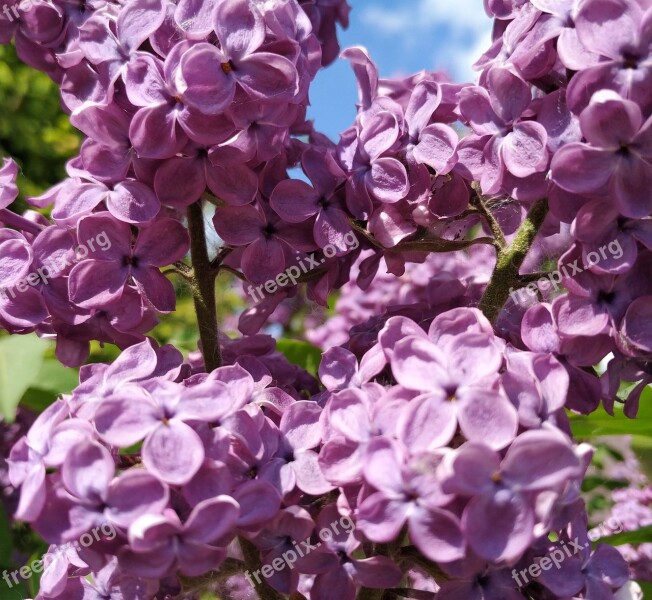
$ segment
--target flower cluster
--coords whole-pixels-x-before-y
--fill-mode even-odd
[[[520,597],[517,583],[508,573],[549,550],[548,532],[555,531],[560,541],[581,531],[581,520],[586,518],[583,502],[578,497],[579,485],[590,458],[590,449],[582,445],[574,447],[565,432],[567,425],[564,409],[570,382],[564,367],[548,354],[518,351],[495,336],[489,323],[477,309],[461,308],[439,313],[426,332],[409,318],[392,316],[380,332],[377,343],[360,360],[342,348],[327,350],[319,375],[330,393],[324,409],[325,444],[318,459],[327,479],[341,488],[348,509],[356,516],[358,529],[373,542],[388,543],[401,538],[403,527],[421,554],[441,566],[451,579],[439,591],[446,598],[480,598],[490,590],[499,590],[503,597]],[[538,582],[560,597],[599,587],[607,591],[627,583],[627,569],[619,555],[599,550],[600,558],[589,553],[573,563],[573,591],[563,590],[542,576]],[[596,583],[584,578],[586,564],[600,562],[611,575]],[[378,385],[378,374],[382,374],[396,385]]]
[[[650,53],[652,39],[648,23],[652,3],[633,0],[598,0],[549,2],[534,0],[526,2],[484,2],[488,11],[496,17],[493,46],[476,64],[481,70],[480,87],[464,90],[460,98],[460,111],[476,134],[463,139],[462,145],[480,152],[468,163],[486,194],[510,195],[527,201],[547,196],[551,214],[549,218],[550,233],[571,233],[568,244],[557,256],[560,265],[581,264],[584,272],[564,276],[562,283],[569,293],[553,300],[549,308],[534,307],[526,314],[521,331],[526,346],[533,350],[554,352],[574,367],[587,368],[612,353],[616,354],[600,388],[594,378],[579,376],[576,380],[592,399],[587,408],[596,406],[601,394],[607,398],[606,407],[611,411],[621,379],[640,383],[627,401],[626,413],[636,415],[640,392],[652,379],[649,367],[652,345],[648,324],[652,295],[649,252],[652,247],[652,201],[649,191],[652,178],[652,106],[647,90],[652,72]],[[610,243],[618,243],[624,251],[618,258],[601,255],[599,249]]]
[[[116,530],[115,539],[61,552],[45,574],[39,598],[177,596],[209,571],[222,590],[253,582],[259,597],[300,594],[311,599],[354,599],[359,590],[400,588],[408,580],[416,596],[441,600],[537,597],[611,598],[628,582],[628,566],[614,547],[590,545],[581,484],[593,451],[573,442],[566,410],[589,415],[602,403],[612,413],[622,381],[634,382],[624,413],[634,418],[643,389],[652,381],[652,106],[649,95],[652,4],[647,0],[485,0],[486,11],[496,17],[493,45],[478,62],[477,85],[456,85],[427,71],[401,80],[383,80],[364,48],[344,50],[358,79],[360,111],[337,145],[315,130],[306,117],[311,80],[338,52],[335,24],[347,25],[348,6],[345,0],[147,0],[70,2],[42,0],[21,18],[2,23],[1,43],[14,40],[20,58],[57,80],[72,123],[86,135],[79,155],[67,164],[68,179],[30,203],[51,213],[15,214],[17,164],[6,160],[0,175],[0,328],[55,339],[60,362],[77,367],[87,360],[92,339],[117,344],[123,352],[112,365],[84,365],[77,389],[46,409],[10,452],[9,479],[20,494],[15,516],[30,523],[47,542],[59,548],[105,522]],[[326,306],[332,291],[343,287],[338,317],[310,336],[325,347],[318,381],[280,356],[270,337],[251,335],[231,341],[217,331],[214,278],[224,268],[250,285],[261,285],[305,260],[312,265],[300,278],[309,300]],[[184,362],[179,351],[145,338],[159,315],[175,310],[175,288],[160,269],[168,266],[191,284],[203,347]],[[277,308],[297,297],[297,287],[283,286],[240,317],[240,330],[255,335]],[[551,271],[558,262],[562,289],[540,289],[525,306],[507,303],[509,293]],[[323,539],[318,534],[343,516],[356,526]],[[572,547],[559,569],[536,566]],[[217,252],[209,253],[205,229],[221,238]],[[294,553],[293,568],[264,570]],[[612,354],[602,378],[593,367]],[[311,551],[296,557],[299,543],[308,543]],[[299,165],[306,180],[288,176]],[[621,253],[603,253],[617,243]]]
[[[301,251],[314,251],[323,245],[319,222],[302,230],[278,216],[270,207],[271,192],[305,154],[304,162],[319,165],[324,154],[300,141],[297,136],[316,135],[305,118],[309,85],[322,64],[331,63],[338,51],[335,24],[348,24],[347,2],[253,2],[242,0],[201,3],[142,0],[128,3],[108,2],[85,3],[81,11],[66,2],[40,3],[19,18],[3,24],[3,44],[14,38],[19,56],[61,84],[63,103],[74,125],[86,135],[79,155],[68,163],[68,179],[30,203],[38,208],[51,208],[52,225],[39,216],[22,219],[4,209],[15,196],[15,164],[7,162],[2,171],[2,221],[15,230],[9,234],[16,270],[0,282],[3,290],[12,290],[27,273],[38,272],[46,258],[68,255],[91,235],[106,231],[113,250],[81,257],[49,279],[47,289],[35,283],[16,300],[14,292],[0,312],[0,325],[14,333],[36,331],[57,338],[57,355],[66,365],[77,366],[87,358],[89,340],[114,343],[123,348],[140,341],[156,322],[156,315],[174,310],[173,288],[157,270],[181,260],[189,249],[182,224],[184,210],[207,193],[219,207],[214,222],[233,256],[230,262],[255,284],[275,276]],[[230,228],[242,211],[251,228],[230,235]],[[337,282],[330,276],[322,285],[321,302]],[[321,165],[314,176],[323,179],[330,175]],[[151,244],[160,238],[168,241],[168,247]],[[261,256],[271,258],[263,270]]]
[[[109,524],[118,535],[114,540],[101,539],[87,548],[68,548],[47,566],[40,597],[65,599],[90,584],[82,577],[93,572],[96,587],[133,589],[131,598],[151,598],[174,572],[189,578],[217,569],[225,559],[239,560],[228,547],[236,535],[244,536],[270,561],[295,542],[310,538],[319,522],[338,516],[334,503],[311,513],[309,497],[324,495],[335,488],[320,473],[317,461],[321,438],[321,407],[314,401],[301,400],[297,390],[275,386],[285,383],[277,359],[239,349],[237,362],[207,373],[193,373],[175,349],[144,342],[130,347],[111,365],[93,364],[81,368],[79,388],[43,411],[27,434],[15,444],[9,459],[9,478],[21,491],[16,517],[31,523],[44,539],[57,547],[78,539],[92,528]],[[327,547],[296,565],[299,573],[312,573],[315,568],[330,572],[340,564],[340,545],[351,555],[361,543],[341,530]],[[398,583],[401,572],[384,556],[360,561],[360,574],[352,577],[354,582],[378,587]],[[272,585],[288,593],[297,586],[297,572],[282,573]],[[292,381],[300,379],[290,370]]]
[[[47,409],[14,448],[9,459],[11,483],[22,490],[16,516],[31,523],[48,542],[60,546],[107,522],[117,533],[116,540],[102,540],[86,549],[70,549],[49,566],[42,598],[63,598],[89,583],[82,576],[93,573],[95,585],[106,585],[105,570],[114,586],[133,585],[143,600],[170,584],[169,576],[195,577],[229,563],[248,560],[230,543],[238,536],[252,546],[263,564],[270,564],[305,540],[313,540],[315,550],[269,578],[269,585],[283,594],[309,590],[313,600],[330,597],[335,588],[341,598],[352,599],[359,587],[391,588],[417,567],[402,541],[406,534],[422,555],[446,571],[448,583],[434,579],[446,598],[466,588],[475,595],[494,586],[506,595],[519,593],[510,571],[553,549],[547,535],[555,531],[558,545],[580,534],[587,515],[577,492],[592,452],[587,445],[574,446],[567,434],[564,408],[569,378],[560,362],[546,354],[519,352],[495,336],[489,323],[477,309],[459,308],[440,313],[426,332],[406,317],[391,317],[359,364],[352,353],[338,346],[326,351],[319,374],[326,391],[304,401],[295,389],[276,387],[283,380],[277,364],[241,348],[236,362],[209,373],[195,372],[174,349],[143,342],[125,350],[115,364],[82,367],[79,388]],[[627,583],[627,567],[620,555],[605,548],[567,562],[574,591],[542,576],[538,582],[560,597],[600,588],[607,592]],[[317,533],[344,514],[356,527],[318,543]],[[390,556],[369,553],[369,544],[399,544]],[[329,497],[325,504],[314,505],[314,497]],[[485,582],[476,590],[478,576]]]

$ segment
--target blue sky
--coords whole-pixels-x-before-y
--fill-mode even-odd
[[[492,22],[484,12],[482,0],[348,0],[352,7],[350,28],[339,35],[342,48],[355,45],[366,46],[379,68],[382,77],[407,75],[423,69],[445,69],[457,81],[472,81],[474,77],[471,65],[489,45]],[[339,60],[318,75],[311,92],[312,106],[308,115],[316,120],[316,127],[334,140],[338,140],[338,134],[349,126],[355,117],[355,103],[357,99],[357,90],[354,77],[347,61]]]

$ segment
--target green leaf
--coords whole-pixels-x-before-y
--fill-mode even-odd
[[[640,581],[637,582],[641,588],[643,592],[643,598],[646,599],[651,599],[652,597],[652,583],[648,582]]]
[[[638,414],[636,419],[630,419],[624,415],[622,405],[617,403],[614,409],[614,416],[609,415],[602,406],[590,415],[581,415],[573,414],[569,415],[573,433],[576,439],[590,439],[601,436],[610,435],[636,435],[649,436],[652,426],[652,388],[648,387],[641,396]]]
[[[609,544],[615,546],[619,546],[625,544],[639,544],[652,542],[652,525],[633,531],[627,531],[600,538],[597,542],[599,544]]]
[[[16,335],[0,339],[0,410],[7,421],[13,422],[18,404],[28,388],[37,380],[43,361],[43,355],[48,344],[34,335],[22,336]]]
[[[0,597],[3,600],[23,600],[29,596],[24,583],[19,577],[19,584],[16,586],[10,574],[8,574],[13,587],[9,587],[4,579],[0,579]]]
[[[79,380],[79,373],[77,369],[68,368],[63,366],[56,359],[46,358],[43,363],[36,380],[24,395],[20,402],[20,405],[31,409],[37,412],[41,412],[55,401],[60,394],[70,393],[77,387]]]
[[[43,364],[40,370],[37,381],[33,385],[34,388],[59,394],[72,392],[79,385],[79,373],[77,369],[64,367],[57,359],[49,358],[44,360]]]
[[[632,438],[632,448],[636,455],[642,470],[651,482],[652,480],[652,436],[633,435]]]
[[[321,361],[322,351],[321,349],[303,341],[282,339],[277,341],[277,349],[287,357],[288,361],[303,368],[315,377]]]

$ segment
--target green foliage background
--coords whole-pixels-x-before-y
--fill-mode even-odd
[[[13,46],[0,46],[0,155],[14,157],[24,169],[19,182],[21,193],[25,195],[37,195],[65,177],[64,162],[76,153],[80,143],[80,135],[70,124],[67,116],[62,112],[57,86],[45,75],[25,66],[17,59]]]

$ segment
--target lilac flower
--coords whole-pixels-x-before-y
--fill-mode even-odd
[[[157,591],[158,585],[154,581],[137,578],[124,573],[119,567],[117,558],[112,558],[105,567],[93,574],[92,581],[82,577],[81,582],[84,589],[84,600],[149,600]]]
[[[33,250],[23,235],[10,229],[0,229],[0,292],[0,321],[6,327],[17,331],[35,326],[47,318],[47,312],[41,296],[36,289],[30,286],[22,292],[16,288],[29,273],[33,258]]]
[[[195,45],[182,56],[180,66],[180,71],[185,89],[185,97],[190,105],[206,114],[218,114],[230,106],[234,98],[238,86],[254,99],[275,102],[291,101],[296,94],[298,82],[296,67],[282,55],[260,49],[265,40],[265,25],[257,8],[246,0],[234,0],[230,2],[219,2],[213,14],[213,26],[220,44],[220,49],[210,44],[202,43]]]
[[[283,221],[262,204],[217,208],[214,219],[215,229],[222,239],[229,244],[236,246],[246,246],[241,261],[243,272],[252,283],[262,283],[274,278],[284,270],[292,249],[308,251],[316,248],[309,230],[301,226],[297,227]]]
[[[507,359],[507,369],[501,378],[503,386],[508,396],[519,412],[519,422],[522,427],[529,429],[539,428],[545,421],[554,420],[556,413],[565,406],[569,387],[569,375],[562,365],[554,357],[547,354],[537,354],[519,351],[508,354]]]
[[[177,349],[169,345],[158,348],[153,340],[148,340],[125,349],[111,365],[96,363],[82,366],[80,370],[80,384],[74,391],[70,400],[70,405],[74,414],[82,418],[92,418],[95,410],[105,399],[122,386],[154,378],[173,380],[180,374],[183,357]]]
[[[396,539],[407,519],[410,538],[424,555],[434,561],[448,562],[462,558],[465,550],[465,544],[459,520],[453,513],[443,508],[452,498],[444,494],[433,472],[439,460],[435,455],[417,455],[408,463],[400,444],[378,436],[367,445],[364,467],[365,479],[378,491],[367,496],[359,507],[357,524],[361,531],[373,541],[384,543]]]
[[[349,388],[363,388],[382,368],[378,354],[368,353],[361,359],[359,367],[356,356],[342,347],[335,347],[328,350],[323,354],[319,369],[320,380],[329,391],[337,391]]]
[[[301,223],[316,216],[313,227],[313,237],[321,249],[331,244],[341,253],[349,252],[350,248],[343,238],[352,229],[343,205],[340,190],[345,178],[343,173],[330,153],[317,151],[309,147],[302,156],[302,166],[312,183],[312,187],[301,180],[284,180],[277,185],[270,199],[270,206],[287,223]]]
[[[636,103],[646,111],[651,107],[649,96],[647,92],[652,76],[652,56],[650,52],[650,32],[647,25],[649,16],[645,11],[647,7],[635,0],[592,0],[581,3],[574,20],[578,39],[588,52],[578,56],[579,64],[574,65],[575,70],[580,67],[578,75],[569,82],[568,94],[570,106],[579,113],[589,102],[594,93],[604,88],[615,90],[623,97]]]
[[[466,539],[473,550],[481,557],[491,561],[513,561],[520,557],[533,540],[536,521],[535,500],[537,495],[546,490],[561,491],[568,480],[580,478],[583,473],[581,462],[567,438],[559,432],[552,430],[532,431],[521,434],[510,447],[502,461],[500,456],[482,443],[468,442],[445,459],[449,475],[443,477],[442,490],[447,493],[459,494],[471,498],[464,511],[462,522]]]
[[[390,362],[396,381],[407,389],[426,392],[407,407],[402,427],[404,439],[419,438],[426,433],[421,431],[424,422],[438,423],[434,428],[438,434],[431,437],[429,444],[431,449],[446,445],[454,437],[458,424],[466,439],[481,441],[496,449],[503,448],[513,440],[516,434],[518,417],[515,408],[506,397],[498,382],[498,371],[503,361],[501,350],[491,333],[487,333],[488,324],[483,316],[470,309],[458,309],[438,316],[432,323],[428,337],[418,328],[396,343],[393,328],[398,326],[397,318],[389,319],[381,336],[381,345],[391,348]],[[470,329],[465,332],[460,327],[464,324]]]
[[[322,45],[322,55],[321,60],[323,66],[327,66],[336,60],[339,54],[339,46],[336,33],[336,27],[338,23],[344,28],[347,28],[349,24],[349,15],[351,8],[348,4],[347,0],[299,0],[300,4],[311,20],[314,30]]]
[[[476,150],[480,152],[483,166],[480,182],[484,193],[493,194],[499,191],[506,170],[517,178],[525,178],[544,171],[548,165],[547,136],[545,128],[537,122],[523,119],[523,115],[531,102],[531,92],[529,87],[523,80],[506,69],[493,67],[486,75],[486,88],[477,86],[463,89],[460,94],[460,112],[469,123],[477,137],[469,138],[462,146],[467,147],[472,142]]]
[[[16,517],[28,521],[33,521],[39,516],[46,502],[46,468],[61,466],[70,448],[87,437],[93,437],[92,428],[88,422],[76,419],[66,420],[68,409],[64,401],[58,400],[45,410],[37,419],[26,436],[22,438],[12,449],[9,459],[9,474],[12,485],[16,487],[21,486],[22,491]]]
[[[639,248],[638,242],[649,250],[652,250],[652,218],[630,219],[619,217],[619,212],[612,202],[601,200],[594,200],[588,202],[579,209],[573,223],[573,234],[576,239],[582,242],[582,261],[592,272],[600,274],[623,274],[630,270],[634,265],[638,256]],[[595,262],[588,255],[595,256],[596,251],[600,257],[600,248],[606,248],[610,250],[605,259]]]
[[[562,335],[557,323],[555,314],[550,306],[545,304],[538,304],[527,310],[521,323],[521,337],[527,348],[535,352],[551,354],[563,365],[569,376],[569,385],[566,400],[566,407],[587,415],[592,412],[599,406],[601,391],[599,382],[596,376],[581,368],[591,366],[600,361],[609,352],[610,342],[606,336],[593,336],[591,345],[587,344],[588,337],[578,335],[566,336]],[[537,412],[541,415],[542,410],[547,412],[548,402],[543,405],[536,402]],[[552,406],[556,406],[558,401],[552,400]],[[559,382],[563,386],[563,377]],[[519,412],[523,416],[518,402]]]
[[[214,147],[210,151],[188,144],[183,156],[177,156],[167,159],[156,171],[154,186],[157,195],[164,204],[180,208],[186,207],[200,199],[207,187],[219,198],[230,205],[243,205],[251,203],[258,191],[258,178],[255,172],[236,160],[234,164],[217,165],[211,156],[212,151],[220,147]]]
[[[558,569],[543,571],[538,579],[546,588],[560,597],[573,596],[584,590],[587,598],[604,598],[611,597],[615,590],[626,584],[629,577],[627,564],[616,548],[600,543],[592,553],[590,539],[587,534],[588,526],[585,513],[575,518],[570,524],[567,532],[563,532],[563,541],[574,547],[574,555],[565,559]]]
[[[635,299],[629,307],[623,319],[622,328],[622,333],[630,347],[630,351],[634,350],[644,356],[652,354],[652,332],[650,328],[650,311],[652,296],[643,296]]]
[[[120,388],[98,408],[95,417],[96,426],[102,439],[119,448],[126,448],[144,440],[142,451],[143,461],[148,470],[167,483],[181,485],[188,483],[201,467],[205,456],[204,444],[198,434],[188,423],[195,421],[216,421],[243,405],[247,399],[235,394],[222,382],[210,381],[187,390],[175,384],[159,381],[152,384],[148,391],[134,386]],[[133,402],[134,395],[138,396],[139,402]]]
[[[604,90],[593,95],[589,105],[580,116],[582,131],[588,143],[572,143],[563,147],[555,155],[551,166],[553,182],[568,191],[584,194],[598,193],[602,190],[609,190],[621,215],[633,218],[647,217],[652,211],[652,200],[644,193],[652,184],[652,120],[644,121],[640,108],[636,103],[623,99],[614,92]]]
[[[358,137],[351,140],[342,139],[340,145],[343,164],[350,176],[347,182],[347,204],[357,217],[370,210],[372,198],[384,203],[394,203],[406,197],[410,187],[406,168],[398,159],[392,156],[398,146],[403,124],[399,122],[394,111],[380,109],[368,116]],[[360,210],[355,209],[359,206]]]
[[[98,182],[72,182],[61,190],[56,199],[52,217],[55,221],[64,225],[76,224],[81,217],[88,215],[101,203],[105,203],[107,209],[115,218],[126,223],[144,223],[151,222],[160,210],[160,203],[153,191],[143,183],[132,179],[126,179],[114,185],[108,185]]]
[[[80,151],[80,155],[85,169],[97,180],[107,184],[123,182],[127,177],[129,170],[136,159],[136,154],[129,138],[129,128],[132,116],[114,103],[107,106],[91,106],[71,115],[71,123],[86,134],[90,138],[85,140]]]
[[[329,505],[321,511],[316,521],[318,531],[332,531],[332,535],[325,539],[317,550],[305,556],[298,566],[302,573],[317,574],[310,592],[317,598],[337,597],[346,600],[353,600],[359,587],[387,589],[397,586],[401,582],[402,574],[390,558],[383,556],[376,556],[364,559],[354,558],[353,553],[361,546],[352,531],[346,531],[344,527],[340,528],[343,519],[338,513],[336,505]]]
[[[97,249],[89,255],[93,257],[78,263],[71,272],[68,282],[71,300],[82,307],[103,308],[120,299],[132,277],[141,294],[160,312],[173,311],[175,303],[174,287],[160,272],[159,268],[176,262],[186,254],[189,244],[187,232],[179,222],[168,218],[159,219],[147,228],[141,229],[134,243],[130,226],[117,220],[107,213],[98,213],[81,219],[78,229],[81,239],[92,239],[100,232],[105,232],[111,242],[111,247],[104,251]]]
[[[424,164],[430,167],[440,175],[444,175],[450,172],[457,161],[456,149],[458,141],[457,135],[453,129],[446,125],[438,123],[428,124],[443,99],[441,87],[438,83],[425,81],[417,85],[412,93],[405,115],[409,128],[408,132],[410,139],[407,153],[408,159]]]
[[[125,530],[139,517],[146,514],[159,514],[168,506],[169,494],[167,486],[147,472],[128,471],[115,480],[115,463],[109,451],[98,443],[77,438],[66,456],[61,468],[62,487],[49,494],[47,509],[35,523],[35,527],[48,537],[64,540],[74,540],[84,533],[108,523]]]
[[[318,454],[315,450],[321,443],[321,430],[320,423],[321,409],[317,403],[308,401],[298,401],[288,407],[281,418],[280,429],[283,435],[281,439],[281,446],[278,452],[278,456],[284,459],[285,464],[275,465],[275,468],[281,468],[280,479],[287,481],[285,492],[291,491],[295,485],[304,492],[313,495],[319,495],[324,494],[333,489],[332,485],[325,479],[318,464]]]
[[[203,40],[212,33],[213,12],[217,3],[215,0],[210,0],[206,2],[194,0],[180,0],[177,5],[173,7],[174,23],[189,39]]]
[[[161,578],[177,569],[186,576],[197,576],[213,569],[217,569],[226,556],[226,550],[216,545],[233,531],[239,510],[238,505],[233,499],[227,496],[219,496],[201,503],[195,507],[185,523],[182,523],[176,513],[171,510],[165,511],[163,515],[145,515],[136,520],[129,528],[129,547],[122,550],[119,555],[119,565],[127,571],[144,578]]]
[[[523,596],[512,576],[507,569],[497,568],[486,561],[477,557],[473,552],[469,550],[463,560],[456,561],[442,565],[443,570],[452,578],[443,582],[437,596],[438,600],[454,600],[461,598],[472,600],[520,600]]]
[[[314,522],[307,510],[296,505],[292,505],[280,511],[273,521],[262,531],[251,540],[260,551],[261,559],[261,564],[272,564],[275,559],[282,559],[283,554],[291,550],[296,553],[296,547],[307,550],[305,544],[307,543],[311,553],[315,548],[310,539],[315,527]],[[280,571],[274,571],[268,581],[273,588],[284,594],[289,594],[297,589],[299,574],[297,570],[288,568]]]
[[[80,29],[79,38],[79,47],[91,64],[98,65],[106,64],[112,84],[125,73],[127,66],[135,52],[162,23],[165,16],[165,3],[160,0],[139,0],[128,4],[122,9],[114,26],[108,18],[106,12],[99,11],[86,21]]]
[[[4,158],[3,161],[3,165],[0,169],[0,210],[7,208],[16,198],[18,195],[18,189],[16,185],[16,178],[18,174],[18,165],[11,159]]]
[[[81,578],[89,574],[91,569],[82,559],[73,544],[66,544],[61,546],[51,545],[48,550],[48,559],[44,559],[44,569],[40,580],[39,593],[34,600],[54,599],[59,600],[83,600],[83,587],[81,583]]]
[[[400,400],[396,403],[383,402],[383,398],[374,398],[373,390],[346,389],[331,396],[327,403],[325,411],[327,418],[326,430],[330,435],[320,453],[319,458],[320,468],[328,480],[339,485],[346,485],[357,483],[362,479],[364,453],[369,442],[376,437],[385,433],[389,436],[395,434],[396,423],[391,420],[396,417],[402,403]],[[382,419],[379,415],[385,415],[387,419]],[[404,397],[409,397],[409,391]]]
[[[647,273],[649,256],[648,251],[640,253],[635,266],[622,277],[609,274],[599,276],[589,271],[585,271],[573,277],[564,278],[563,281],[570,293],[556,298],[553,304],[553,310],[560,333],[565,337],[578,336],[590,336],[609,332],[609,327],[618,327],[630,303],[639,295],[646,295],[652,292],[651,283],[644,274]],[[578,255],[577,248],[572,248],[559,260],[563,264],[572,264],[571,258]]]
[[[190,109],[183,89],[179,89],[180,83],[176,75],[179,61],[185,48],[184,44],[178,44],[167,57],[164,64],[152,56],[145,54],[139,56],[130,63],[126,77],[127,94],[131,103],[140,108],[132,119],[129,132],[130,138],[139,155],[144,158],[171,158],[185,146],[189,138],[200,144],[216,144],[228,139],[233,132],[233,125],[228,119],[220,118],[208,119]]]
[[[234,123],[239,131],[236,138],[227,141],[212,150],[211,158],[215,164],[235,164],[248,161],[253,165],[258,165],[275,157],[278,153],[280,148],[289,142],[289,135],[290,129],[299,116],[299,105],[269,104],[249,101],[241,103],[235,103],[230,113]]]

